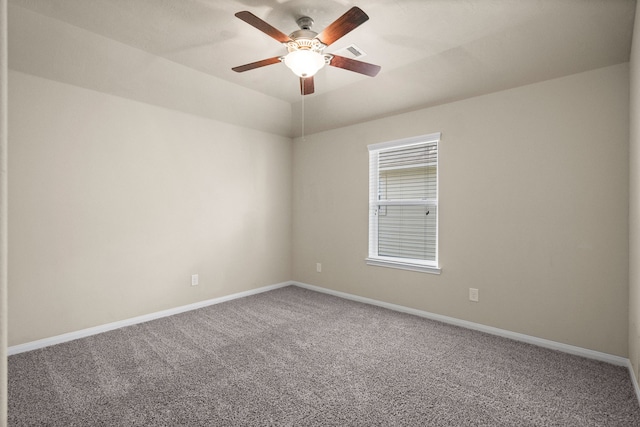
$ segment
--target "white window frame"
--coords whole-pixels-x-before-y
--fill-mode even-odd
[[[436,199],[413,199],[398,201],[392,200],[381,202],[379,198],[378,153],[385,150],[418,144],[435,143],[439,145],[441,133],[433,133],[404,139],[368,145],[370,159],[369,174],[369,252],[366,263],[370,265],[438,274],[442,273],[439,264],[439,209],[436,210],[435,261],[406,258],[400,258],[378,255],[378,210],[381,206],[404,205],[411,205],[438,206],[439,178],[439,153],[436,159]]]

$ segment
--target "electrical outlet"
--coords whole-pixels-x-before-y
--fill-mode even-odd
[[[192,274],[191,279],[191,286],[195,286],[199,284],[199,275],[197,274]]]
[[[321,263],[317,263],[316,265],[316,269],[319,274],[322,270],[322,266]]]
[[[469,300],[474,302],[478,302],[479,300],[479,290],[475,288],[469,288]]]

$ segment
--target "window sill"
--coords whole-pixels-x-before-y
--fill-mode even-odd
[[[376,258],[366,258],[366,263],[369,265],[413,271],[422,272],[433,274],[441,275],[441,270],[439,267],[427,266],[426,265],[410,263],[398,261],[393,261],[384,259]]]

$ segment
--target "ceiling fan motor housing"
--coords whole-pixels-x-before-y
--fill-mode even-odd
[[[291,39],[291,41],[286,43],[287,49],[291,52],[295,50],[311,50],[320,53],[326,46],[320,40],[316,38],[317,34],[316,32],[309,30],[302,29],[293,32],[289,36]]]

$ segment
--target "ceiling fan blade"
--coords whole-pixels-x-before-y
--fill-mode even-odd
[[[301,90],[301,94],[304,95],[313,94],[314,92],[314,80],[313,76],[305,78],[301,77],[300,80]]]
[[[381,68],[380,66],[336,55],[333,55],[333,57],[329,63],[329,65],[340,68],[366,75],[373,77],[377,75]]]
[[[266,59],[231,68],[232,70],[238,72],[242,72],[269,65],[281,62],[279,57],[274,57]]]
[[[320,40],[324,44],[328,46],[365,22],[369,19],[368,15],[359,8],[357,7],[353,7],[322,31],[316,38]]]
[[[286,43],[291,41],[290,37],[250,12],[247,11],[236,12],[235,16],[249,24],[273,38],[281,43]]]

